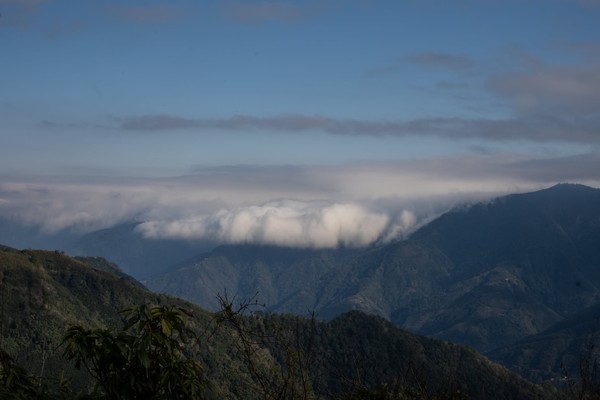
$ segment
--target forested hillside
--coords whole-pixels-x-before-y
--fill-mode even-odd
[[[10,357],[28,369],[33,377],[58,378],[61,373],[73,377],[72,393],[89,390],[93,381],[84,371],[78,371],[60,355],[65,350],[59,346],[67,328],[74,325],[87,329],[113,327],[115,334],[123,327],[119,309],[139,304],[174,306],[186,309],[189,316],[187,323],[200,348],[198,356],[204,372],[205,393],[208,398],[268,398],[277,394],[286,398],[302,398],[309,395],[318,398],[363,398],[367,396],[389,396],[381,398],[399,398],[403,396],[426,395],[430,398],[445,398],[450,395],[460,398],[552,398],[556,393],[552,389],[539,387],[525,381],[470,349],[437,340],[424,338],[401,330],[383,319],[354,312],[325,323],[316,319],[265,314],[256,303],[236,300],[221,296],[222,311],[214,314],[175,298],[154,294],[101,259],[73,259],[57,252],[4,249],[0,250],[0,275],[2,303],[1,345]]]

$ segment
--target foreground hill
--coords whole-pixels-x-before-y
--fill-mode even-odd
[[[448,212],[417,231],[408,240],[361,252],[300,250],[252,246],[222,247],[183,266],[149,280],[147,284],[155,290],[176,294],[209,308],[216,306],[210,296],[226,290],[243,298],[258,294],[260,300],[273,310],[304,314],[314,310],[320,317],[331,318],[350,310],[360,310],[380,315],[407,329],[426,335],[471,345],[483,352],[510,344],[526,336],[538,333],[569,316],[600,301],[600,190],[580,185],[564,184],[536,192],[512,195]]]
[[[92,328],[118,324],[120,319],[117,311],[128,306],[148,301],[161,303],[166,298],[153,295],[137,282],[117,272],[114,266],[101,259],[73,259],[58,252],[40,251],[21,251],[5,248],[0,250],[0,296],[2,305],[1,314],[1,346],[21,364],[35,371],[60,371],[64,364],[56,350],[61,341],[66,329],[69,325],[80,325]]]
[[[103,257],[115,262],[127,273],[140,280],[164,271],[203,252],[207,251],[215,247],[215,243],[183,240],[157,239],[145,238],[137,229],[140,222],[127,222],[103,229],[82,234],[74,231],[67,230],[51,233],[45,232],[36,226],[27,226],[16,220],[0,216],[0,243],[11,246],[15,248],[58,249],[72,255]]]
[[[73,259],[57,252],[27,250],[20,251],[4,247],[0,249],[0,284],[2,303],[0,345],[14,358],[37,376],[58,375],[61,370],[75,377],[75,387],[85,388],[90,377],[83,373],[78,373],[60,357],[58,346],[67,326],[75,324],[90,327],[119,325],[118,309],[136,304],[172,304],[189,309],[193,316],[189,326],[196,331],[204,348],[202,362],[206,369],[208,398],[265,398],[263,390],[280,390],[291,382],[280,377],[296,376],[304,384],[303,388],[317,398],[348,398],[366,393],[427,393],[430,398],[447,393],[464,398],[486,398],[493,399],[514,398],[531,399],[554,398],[558,393],[525,381],[470,349],[449,343],[422,337],[403,331],[383,319],[359,313],[346,314],[327,323],[298,317],[256,314],[245,317],[235,313],[211,314],[186,302],[151,292],[101,259]],[[262,386],[255,380],[261,377],[272,377],[269,385]],[[246,353],[239,343],[251,343]]]

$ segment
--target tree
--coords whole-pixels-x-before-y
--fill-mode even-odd
[[[238,374],[240,390],[236,395],[245,398],[258,398],[268,400],[280,400],[287,399],[310,400],[316,398],[313,388],[313,378],[309,369],[316,364],[311,346],[304,343],[304,336],[299,323],[284,325],[266,317],[261,313],[247,315],[254,307],[263,308],[264,306],[256,302],[255,296],[235,304],[235,297],[229,300],[226,291],[224,295],[216,295],[221,310],[215,314],[216,327],[226,327],[221,333],[230,335],[233,354],[242,362],[246,369],[246,374]],[[315,324],[314,314],[310,322]],[[268,321],[269,328],[263,324]],[[239,388],[230,388],[235,392]]]
[[[86,329],[79,326],[70,327],[67,332],[61,345],[65,346],[63,355],[66,359],[74,362],[77,369],[84,367],[96,381],[93,394],[97,398],[114,400],[121,399],[201,399],[204,387],[203,370],[201,364],[190,356],[197,342],[192,341],[185,327],[185,321],[190,314],[183,309],[169,306],[153,306],[141,305],[121,311],[125,316],[124,326],[120,332],[109,329]]]
[[[0,348],[0,399],[23,400],[27,399],[50,400],[65,399],[69,394],[69,387],[70,382],[62,376],[60,380],[44,379],[40,377],[36,377],[31,374],[24,368],[16,363],[14,359],[4,350]]]

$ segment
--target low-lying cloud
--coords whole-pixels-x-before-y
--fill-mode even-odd
[[[240,244],[255,243],[306,248],[360,247],[368,245],[391,236],[400,237],[415,225],[416,219],[410,212],[404,211],[398,221],[392,221],[386,213],[370,211],[358,204],[340,203],[327,204],[316,202],[280,201],[257,206],[242,207],[229,210],[221,210],[211,215],[201,215],[174,221],[150,221],[140,225],[138,230],[148,237],[153,238],[206,239],[224,243]]]
[[[455,157],[442,157],[398,162],[323,166],[233,166],[218,168],[195,168],[192,175],[155,179],[114,178],[10,179],[4,176],[0,182],[0,218],[9,219],[50,234],[66,231],[89,232],[129,221],[142,221],[138,232],[149,238],[164,238],[231,243],[250,243],[315,248],[368,246],[404,237],[434,217],[458,204],[487,199],[502,194],[539,189],[561,182],[569,182],[600,186],[600,156],[596,153],[553,157],[531,157],[501,154],[485,154]]]

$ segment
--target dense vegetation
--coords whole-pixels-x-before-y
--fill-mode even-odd
[[[101,260],[73,259],[57,252],[3,249],[0,253],[0,274],[2,307],[0,377],[5,395],[29,397],[42,396],[60,398],[81,395],[109,398],[133,398],[133,392],[112,394],[110,387],[146,389],[148,384],[159,398],[170,398],[167,389],[189,384],[189,379],[178,383],[165,378],[166,386],[161,386],[161,377],[169,377],[164,368],[174,368],[180,361],[187,372],[176,376],[201,377],[192,389],[206,398],[280,399],[311,398],[351,399],[356,398],[390,399],[413,398],[555,398],[553,388],[536,386],[523,380],[468,348],[411,334],[380,318],[353,312],[328,322],[294,316],[264,314],[255,302],[221,298],[221,312],[209,313],[181,300],[154,294]],[[120,315],[119,309],[148,304]],[[148,381],[139,377],[153,377]]]

